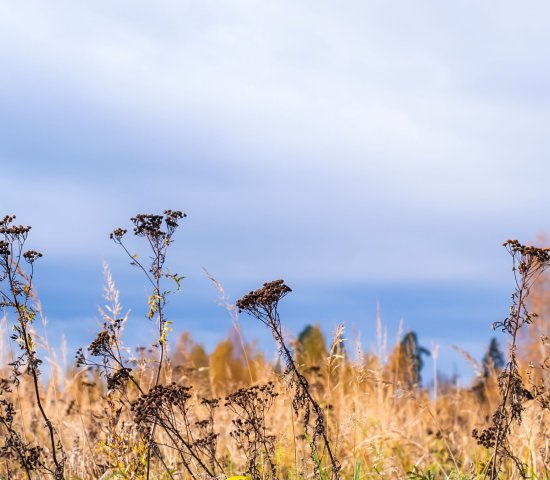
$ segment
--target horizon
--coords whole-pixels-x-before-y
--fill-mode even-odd
[[[46,254],[37,265],[38,291],[48,318],[53,345],[71,330],[71,349],[92,340],[96,327],[97,305],[102,303],[102,261],[108,262],[135,321],[143,322],[144,287],[107,236],[115,227],[128,226],[131,215],[177,208],[190,215],[181,224],[169,263],[174,271],[186,276],[182,294],[172,301],[173,319],[209,349],[226,336],[230,325],[202,268],[207,268],[223,284],[232,300],[274,278],[284,278],[294,291],[281,307],[286,328],[295,336],[308,324],[319,323],[328,338],[337,324],[346,321],[346,335],[351,335],[353,323],[363,334],[365,349],[372,345],[378,303],[392,339],[402,318],[405,330],[415,330],[423,347],[441,346],[439,362],[443,371],[468,378],[471,368],[449,345],[457,344],[479,359],[494,335],[503,344],[503,337],[489,327],[506,316],[513,287],[510,258],[500,244],[509,237],[529,244],[548,229],[549,144],[547,140],[550,34],[546,26],[550,5],[536,1],[528,10],[510,2],[472,4],[348,2],[344,4],[283,2],[259,5],[250,1],[213,3],[133,2],[81,4],[65,1],[47,7],[34,0],[23,3],[3,2],[0,6],[0,56],[5,74],[0,78],[0,162],[4,189],[2,214],[16,214],[19,222],[33,226],[28,245]],[[261,326],[247,324],[247,341],[269,342]],[[424,373],[427,379],[432,366],[427,360]]]

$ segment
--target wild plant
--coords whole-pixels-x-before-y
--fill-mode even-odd
[[[207,414],[205,418],[195,421],[195,427],[199,433],[197,437],[203,441],[196,441],[196,445],[199,450],[202,451],[208,460],[212,472],[216,472],[218,468],[223,471],[223,467],[218,460],[217,451],[219,436],[214,430],[214,420],[216,411],[220,405],[220,399],[218,398],[209,399],[203,398],[200,403],[205,407]]]
[[[493,323],[493,329],[500,329],[508,335],[510,343],[508,361],[498,377],[498,381],[500,396],[500,402],[492,417],[491,425],[480,432],[474,429],[473,434],[479,444],[492,449],[491,458],[485,469],[484,478],[498,479],[503,463],[507,459],[511,461],[522,478],[526,478],[527,473],[525,464],[520,460],[512,450],[509,439],[513,425],[521,423],[525,400],[533,400],[533,395],[525,386],[521,376],[516,352],[518,335],[521,328],[532,323],[537,313],[530,313],[527,308],[527,301],[531,287],[540,274],[550,266],[550,249],[523,245],[516,240],[508,240],[503,245],[511,255],[513,264],[512,270],[514,275],[516,287],[512,295],[512,302],[509,315],[505,320]]]
[[[147,393],[139,397],[132,405],[136,425],[148,433],[157,425],[162,428],[169,438],[171,446],[176,449],[182,466],[194,480],[206,475],[210,478],[215,478],[218,470],[223,471],[223,467],[217,459],[215,454],[218,435],[212,431],[213,417],[213,411],[217,406],[217,401],[206,401],[209,410],[209,414],[206,420],[194,420],[192,410],[190,387],[175,384],[155,386]],[[157,443],[153,443],[154,448],[158,448]]]
[[[187,215],[179,211],[165,210],[164,215],[148,214],[139,214],[131,218],[134,227],[133,232],[135,236],[145,238],[150,248],[152,256],[150,257],[151,263],[146,267],[138,259],[138,255],[130,253],[122,239],[128,231],[119,227],[111,233],[110,237],[116,244],[120,245],[131,261],[131,265],[137,267],[144,273],[152,288],[148,301],[149,310],[147,314],[147,318],[156,320],[158,328],[158,337],[156,346],[159,350],[159,354],[155,385],[159,385],[166,355],[167,336],[171,328],[172,322],[167,319],[164,309],[168,295],[172,292],[164,287],[163,279],[170,279],[176,284],[176,290],[180,289],[183,277],[176,274],[171,274],[165,267],[168,250],[173,241],[172,238],[178,226],[178,222]]]
[[[265,384],[242,388],[226,397],[225,406],[237,416],[232,421],[234,428],[230,434],[246,457],[247,466],[246,470],[249,476],[254,480],[270,478],[277,479],[277,468],[275,456],[275,437],[269,433],[266,419],[275,399],[279,395],[274,390],[274,383],[270,381]],[[267,471],[262,467],[267,466]]]
[[[13,403],[4,398],[0,398],[0,425],[4,433],[3,438],[3,443],[0,447],[0,457],[8,462],[13,461],[17,462],[24,471],[28,479],[32,478],[31,472],[43,470],[46,468],[42,459],[43,449],[39,446],[30,444],[29,442],[25,442],[21,435],[16,429],[14,423],[14,419],[16,412]],[[3,393],[7,392],[4,389]]]
[[[104,297],[107,303],[104,307],[98,307],[99,312],[104,321],[102,329],[88,347],[86,352],[81,348],[76,351],[76,367],[84,368],[87,376],[99,375],[106,379],[106,390],[102,395],[102,403],[101,422],[94,418],[103,434],[98,441],[97,453],[102,454],[103,460],[103,468],[115,472],[126,478],[141,478],[146,466],[147,444],[141,436],[136,437],[136,432],[133,424],[124,421],[130,409],[131,395],[127,388],[130,384],[135,392],[143,393],[142,386],[133,373],[132,360],[127,358],[128,350],[123,344],[122,333],[128,318],[128,312],[123,316],[119,298],[119,294],[109,269],[105,263],[103,272],[106,283],[104,290]]]
[[[0,222],[0,235],[4,236],[0,243],[0,310],[13,313],[15,318],[12,326],[13,332],[10,339],[19,346],[21,352],[11,364],[12,372],[10,382],[18,387],[23,371],[31,379],[35,402],[48,433],[49,443],[49,453],[53,466],[40,458],[45,451],[38,447],[33,447],[25,453],[19,455],[29,479],[30,472],[40,467],[49,472],[57,479],[64,479],[65,454],[61,440],[46,411],[40,390],[40,366],[42,362],[37,353],[32,328],[37,312],[32,300],[35,261],[43,256],[35,250],[24,250],[31,226],[14,225],[15,216],[6,215]],[[9,401],[5,401],[3,414],[4,426],[8,432],[8,438],[18,444],[18,438],[13,429],[12,419],[14,411]],[[28,444],[22,441],[15,449],[19,449]]]
[[[107,388],[109,391],[122,390],[126,389],[128,381],[131,381],[140,392],[142,392],[141,387],[132,374],[132,368],[127,366],[121,352],[120,333],[122,319],[117,319],[112,323],[104,323],[103,329],[86,349],[91,357],[98,357],[98,360],[92,359],[84,354],[83,349],[78,349],[76,357],[76,363],[77,367],[88,367],[95,368],[105,376],[107,383]]]
[[[316,473],[321,476],[321,461],[322,455],[319,455],[318,440],[322,439],[324,447],[329,457],[332,478],[340,480],[340,465],[332,450],[327,431],[327,427],[323,410],[311,394],[308,381],[300,371],[289,348],[284,340],[278,308],[279,301],[292,291],[282,280],[276,280],[264,284],[262,288],[250,292],[237,301],[236,305],[240,312],[244,311],[259,320],[270,329],[274,338],[279,352],[285,364],[283,375],[289,382],[289,387],[294,389],[294,395],[292,401],[293,409],[296,415],[302,414],[304,432],[306,437],[309,441],[311,449],[311,455],[314,462]],[[312,411],[315,416],[315,422],[312,429],[310,423]]]
[[[176,286],[176,290],[179,291],[183,277],[169,272],[165,267],[168,251],[173,241],[172,237],[179,226],[178,222],[187,216],[180,211],[165,210],[164,215],[150,214],[139,214],[130,219],[134,226],[133,231],[134,235],[145,239],[150,249],[150,263],[146,266],[138,259],[138,255],[130,253],[123,239],[128,230],[121,228],[115,229],[109,236],[116,244],[120,245],[131,261],[131,265],[141,270],[152,287],[152,291],[148,299],[148,308],[147,318],[156,320],[158,331],[158,337],[156,342],[153,346],[158,349],[158,360],[154,383],[154,387],[159,386],[166,359],[167,338],[172,322],[167,319],[164,308],[166,304],[167,297],[171,292],[164,284],[165,279],[171,280]],[[114,381],[129,379],[128,371],[121,367],[118,372],[119,377],[114,377]],[[150,441],[154,440],[156,423],[152,423],[148,437]],[[148,456],[147,469],[147,479],[150,478],[150,447]]]

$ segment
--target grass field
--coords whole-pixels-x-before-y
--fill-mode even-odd
[[[134,352],[124,346],[124,331],[128,320],[119,302],[119,293],[107,267],[105,273],[104,326],[92,343],[78,351],[74,366],[65,371],[55,364],[46,339],[35,332],[42,311],[31,286],[40,254],[23,248],[30,229],[16,225],[12,216],[1,221],[0,265],[2,272],[2,328],[0,398],[0,478],[133,479],[149,478],[346,479],[416,479],[549,478],[547,344],[544,333],[548,320],[545,270],[549,263],[548,251],[509,241],[505,244],[512,257],[517,284],[509,317],[497,326],[503,342],[511,347],[503,360],[494,347],[479,364],[465,352],[477,374],[470,387],[461,387],[451,379],[427,388],[420,385],[422,353],[413,332],[403,332],[402,341],[392,346],[386,345],[379,326],[377,351],[365,352],[341,325],[327,343],[314,325],[295,340],[284,335],[284,318],[279,317],[278,306],[291,291],[282,280],[269,282],[233,303],[224,297],[222,287],[211,277],[234,320],[233,334],[210,354],[168,320],[166,299],[180,287],[181,277],[168,273],[167,260],[172,238],[184,214],[168,210],[162,215],[138,215],[132,219],[134,234],[143,239],[152,261],[144,265],[125,248],[125,229],[116,229],[111,237],[142,275],[150,290],[148,317],[158,325],[158,336],[151,340],[151,347]],[[241,315],[251,316],[271,331],[281,359],[273,365],[243,339],[238,323]],[[46,357],[49,375],[39,375]]]

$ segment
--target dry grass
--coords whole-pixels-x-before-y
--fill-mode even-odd
[[[471,436],[474,429],[482,432],[502,405],[497,372],[492,368],[476,378],[471,388],[440,382],[436,395],[411,381],[418,373],[413,352],[403,343],[387,348],[382,322],[378,322],[378,352],[362,353],[359,338],[342,341],[346,333],[342,324],[321,356],[298,355],[300,345],[281,336],[278,346],[287,365],[273,365],[250,347],[240,333],[238,309],[226,298],[222,288],[210,274],[225,307],[231,312],[235,334],[209,355],[186,334],[171,352],[166,343],[160,347],[134,352],[124,347],[124,328],[130,321],[121,306],[116,285],[106,267],[105,306],[100,312],[106,325],[94,344],[79,355],[79,365],[62,370],[50,350],[50,373],[39,386],[40,399],[60,444],[55,448],[64,469],[60,476],[53,467],[50,434],[36,402],[32,376],[23,371],[13,383],[13,362],[19,355],[17,342],[10,338],[13,312],[0,321],[1,378],[6,382],[0,393],[4,402],[0,415],[5,420],[0,429],[0,478],[134,479],[141,478],[227,478],[241,474],[254,479],[403,479],[407,478],[428,479],[522,478],[516,460],[524,465],[524,478],[549,479],[548,412],[544,401],[523,399],[521,423],[511,423],[506,433],[506,446],[515,458],[503,458],[497,473],[490,470],[493,452]],[[19,436],[23,452],[19,457],[6,428],[7,404],[14,405],[9,428]],[[531,385],[544,400],[545,368],[539,368]],[[519,354],[517,375],[531,379],[533,372]],[[48,344],[28,325],[39,352],[48,351]],[[276,311],[264,310],[266,323],[280,320]],[[253,297],[265,307],[274,298]],[[241,309],[250,311],[250,298],[244,297]],[[30,458],[34,446],[42,447],[36,459]],[[159,339],[168,334],[164,324],[160,324]],[[317,358],[310,363],[297,363],[297,359]],[[538,358],[538,367],[546,358]]]

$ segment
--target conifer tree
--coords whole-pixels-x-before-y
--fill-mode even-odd
[[[389,367],[395,382],[411,388],[415,387],[421,383],[421,371],[424,364],[423,355],[429,356],[430,352],[426,348],[419,346],[418,339],[416,332],[410,331],[405,334],[403,338],[390,355]]]
[[[482,375],[484,379],[488,379],[493,371],[498,372],[504,368],[505,364],[505,359],[503,354],[499,346],[497,339],[493,337],[490,342],[487,350],[483,358],[482,363]]]

